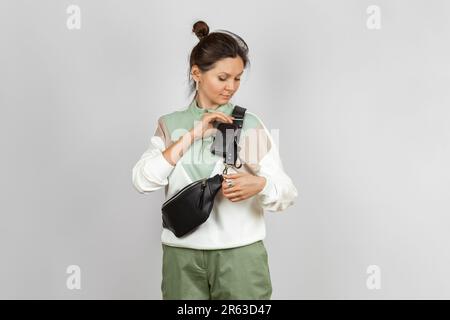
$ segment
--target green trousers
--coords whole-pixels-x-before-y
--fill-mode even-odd
[[[207,250],[174,247],[162,244],[163,252],[162,280],[161,287],[163,300],[198,299],[212,299],[216,300],[235,299],[261,299],[270,300],[272,292],[272,288],[269,270],[268,257],[263,241],[261,240],[248,245],[229,249]]]

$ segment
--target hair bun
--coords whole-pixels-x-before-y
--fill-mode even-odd
[[[194,23],[192,30],[192,32],[196,34],[196,35],[200,40],[205,37],[209,34],[209,28],[207,24],[203,21],[196,21],[198,22]]]

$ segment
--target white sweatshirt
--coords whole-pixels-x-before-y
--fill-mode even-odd
[[[161,242],[167,245],[197,249],[222,249],[243,246],[264,239],[266,234],[264,215],[264,211],[282,211],[293,204],[298,193],[290,178],[284,171],[277,147],[271,135],[263,123],[254,113],[247,110],[245,115],[239,143],[240,148],[239,157],[244,165],[238,169],[232,167],[228,169],[228,174],[239,172],[246,172],[266,178],[266,184],[261,192],[247,199],[234,202],[223,196],[222,189],[217,193],[209,219],[192,232],[178,239],[169,229],[162,228]],[[220,111],[231,116],[234,105],[230,102],[212,110],[198,107],[195,98],[186,109],[161,116],[149,147],[134,166],[132,172],[132,182],[137,191],[144,194],[164,188],[166,200],[186,185],[203,178],[211,177],[218,173],[222,174],[224,167],[223,158],[212,154],[209,149],[213,140],[213,136],[195,141],[174,166],[169,163],[161,153],[194,125],[195,121],[199,121],[204,113]]]

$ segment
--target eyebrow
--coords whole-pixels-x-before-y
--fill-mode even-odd
[[[219,72],[222,74],[223,73],[229,76],[232,75],[226,72]],[[242,72],[238,74],[238,76],[243,74],[244,71],[242,71]]]

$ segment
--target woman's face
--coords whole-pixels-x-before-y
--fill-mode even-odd
[[[205,72],[200,72],[197,66],[193,66],[193,76],[195,81],[199,80],[199,94],[208,100],[209,100],[209,104],[221,105],[227,103],[238,89],[240,84],[240,78],[244,70],[243,60],[239,56],[234,58],[225,58],[216,62],[214,68]]]

